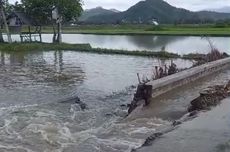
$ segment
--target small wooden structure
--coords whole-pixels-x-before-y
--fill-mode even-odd
[[[30,42],[37,41],[42,42],[41,31],[41,25],[40,25],[35,22],[29,17],[24,13],[20,12],[12,12],[7,18],[8,25],[9,25],[10,32],[16,34],[20,34],[21,42]],[[23,28],[23,27],[27,27],[27,28]],[[27,31],[25,30],[27,29]]]

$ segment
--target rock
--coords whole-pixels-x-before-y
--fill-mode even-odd
[[[114,113],[114,115],[115,115],[119,117],[123,117],[127,116],[127,111],[119,109],[116,109]]]
[[[200,92],[200,96],[192,101],[191,100],[191,105],[188,109],[189,112],[195,111],[198,110],[198,111],[203,110],[207,110],[214,106],[218,105],[221,101],[222,100],[229,96],[230,96],[230,82],[229,82],[225,85],[217,85],[210,87],[209,87],[205,89]]]
[[[230,90],[230,81],[228,81],[228,82],[224,87],[225,90],[228,94],[229,96],[230,94],[229,95]]]
[[[223,59],[224,58],[230,57],[229,56],[225,51],[222,55]]]
[[[179,125],[183,123],[180,121],[174,121],[172,125],[174,126],[178,126]]]
[[[112,117],[114,115],[112,113],[108,113],[104,115],[107,117]]]
[[[160,132],[156,133],[155,133],[146,139],[145,143],[141,146],[143,147],[144,146],[149,146],[158,138],[164,134]]]
[[[137,87],[135,85],[130,85],[132,86],[129,88],[134,89]]]
[[[76,97],[75,102],[77,104],[81,107],[82,110],[84,110],[88,109],[87,105],[85,103],[81,101],[79,97]]]
[[[127,105],[123,104],[121,104],[120,107],[127,107]]]
[[[120,105],[120,108],[123,110],[127,110],[128,109],[130,105],[128,104],[124,104]]]
[[[189,113],[189,117],[193,117],[197,115],[198,113],[198,111],[193,111]]]

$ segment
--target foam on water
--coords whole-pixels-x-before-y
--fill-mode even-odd
[[[56,51],[38,52],[0,52],[1,56],[0,61],[0,70],[3,71],[0,76],[0,151],[66,152],[72,152],[76,151],[83,152],[124,152],[140,146],[144,141],[147,136],[162,127],[166,126],[170,123],[156,118],[148,119],[143,119],[127,120],[123,118],[127,115],[127,106],[132,100],[135,89],[134,85],[138,83],[136,73],[144,74],[151,73],[154,65],[170,63],[170,61],[148,58],[110,55],[100,55],[81,53],[69,51]],[[192,63],[183,60],[174,60],[182,68]],[[87,107],[86,109],[82,109],[81,105],[74,102],[78,96]]]
[[[129,151],[133,148],[139,147],[147,136],[151,133],[155,132],[155,130],[163,125],[170,124],[168,122],[157,119],[150,119],[134,120],[130,122],[120,121],[124,118],[113,115],[109,118],[106,118],[98,124],[97,119],[98,119],[95,113],[95,109],[90,109],[86,111],[73,110],[71,107],[76,106],[72,104],[69,104],[69,111],[64,115],[62,112],[44,108],[51,105],[34,106],[30,106],[14,108],[4,112],[4,116],[0,119],[4,119],[4,123],[0,128],[0,135],[1,137],[0,144],[6,146],[1,148],[3,149],[6,147],[11,150],[15,149],[20,150],[20,145],[24,146],[24,151],[70,151],[74,149],[77,151],[98,151],[106,152],[112,151],[116,152]],[[97,110],[97,113],[103,112],[105,109]],[[144,127],[140,125],[140,122],[146,124]],[[58,105],[62,107],[62,104]]]

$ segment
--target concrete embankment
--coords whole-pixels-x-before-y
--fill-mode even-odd
[[[136,150],[136,152],[181,152],[229,152],[230,150],[230,109],[229,111],[230,103],[230,98],[226,98],[228,99],[223,100],[221,104],[210,111],[202,113],[200,113],[198,117],[190,121],[185,122],[176,129],[161,136],[154,141],[151,146],[147,146]]]
[[[156,80],[150,82],[146,84],[140,84],[137,89],[136,93],[135,93],[133,101],[132,101],[129,109],[129,113],[133,113],[137,107],[139,107],[144,104],[149,105],[153,99],[157,98],[161,95],[176,89],[176,88],[184,86],[202,78],[207,77],[218,72],[222,70],[230,67],[230,58],[226,58],[217,61],[211,62],[189,69],[183,71],[163,78]]]
[[[180,72],[173,75],[168,76],[164,78],[158,80],[152,81],[145,85],[151,85],[152,87],[152,97],[155,97],[162,94],[167,92],[177,87],[182,86],[189,83],[194,81],[198,79],[214,73],[219,71],[228,67],[230,67],[230,58],[226,58],[224,59],[212,62],[196,67]]]
[[[184,86],[202,78],[215,74],[222,70],[227,68],[230,67],[230,58],[227,58],[212,62],[208,63],[200,66],[185,70],[176,74],[165,77],[164,78],[152,81],[144,85],[139,85],[139,86],[129,109],[129,113],[133,113],[134,109],[140,105],[143,105],[143,101],[149,103],[160,96],[161,95],[171,91],[176,90],[176,88]],[[197,97],[192,98],[190,99],[192,100]]]

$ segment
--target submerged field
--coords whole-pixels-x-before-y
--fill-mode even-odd
[[[103,54],[117,54],[122,55],[141,56],[152,57],[171,58],[181,58],[183,57],[179,55],[174,53],[170,53],[165,51],[156,52],[144,51],[131,51],[114,49],[110,49],[94,48],[91,47],[90,44],[68,44],[64,43],[60,44],[52,43],[14,43],[12,44],[4,43],[0,45],[0,51],[35,51],[58,50],[68,50],[82,52],[94,53]]]

